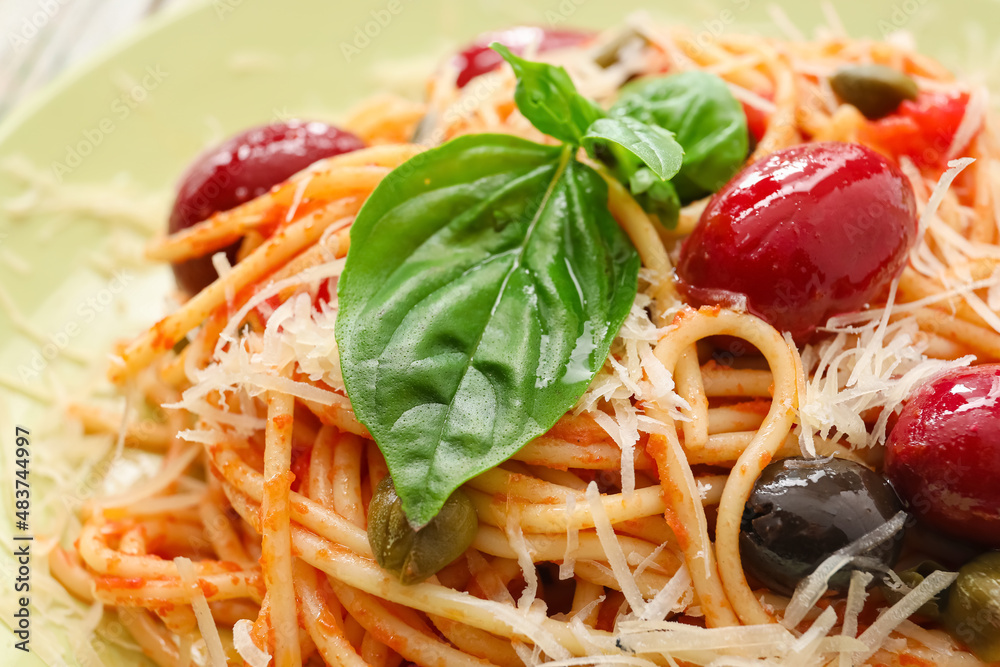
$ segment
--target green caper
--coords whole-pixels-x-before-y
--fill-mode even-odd
[[[1000,661],[1000,550],[982,554],[959,569],[958,577],[949,590],[947,602],[942,615],[942,621],[951,634],[966,644],[978,658],[986,662]]]
[[[913,79],[897,69],[875,64],[863,64],[861,65],[847,65],[840,68],[830,77],[831,87],[840,100],[854,106],[869,120],[876,120],[894,112],[904,100],[916,99],[918,92],[917,84]]]
[[[418,530],[413,529],[407,519],[390,477],[386,476],[375,489],[368,510],[368,538],[376,560],[381,567],[397,575],[403,584],[418,583],[433,575],[460,556],[471,544],[478,530],[478,517],[471,500],[460,490],[456,490],[447,500],[439,513],[427,524]]]
[[[883,580],[880,587],[888,602],[894,604],[904,597],[906,593],[915,588],[927,577],[937,571],[948,571],[945,567],[933,561],[928,560],[897,574],[904,584],[905,588],[894,587],[888,580]],[[943,591],[920,607],[917,613],[937,621],[941,615],[941,610],[945,603],[948,591]]]

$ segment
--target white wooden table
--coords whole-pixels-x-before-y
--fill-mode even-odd
[[[0,0],[0,119],[14,106],[66,68],[71,67],[116,41],[147,16],[168,6],[186,3],[192,0]]]

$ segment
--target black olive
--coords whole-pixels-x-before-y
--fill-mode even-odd
[[[800,581],[814,571],[827,557],[885,523],[902,509],[901,502],[887,481],[863,465],[842,459],[814,459],[790,458],[772,463],[763,470],[745,506],[741,525],[740,548],[744,570],[777,593],[791,595]],[[902,548],[903,531],[898,531],[893,537],[866,552],[831,578],[829,588],[841,592],[847,591],[852,568],[876,572],[893,566]]]

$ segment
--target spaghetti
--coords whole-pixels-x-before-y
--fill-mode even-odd
[[[861,659],[880,664],[979,664],[945,633],[888,613],[879,622],[859,621],[866,594],[856,573],[843,611],[812,599],[789,629],[779,623],[790,601],[748,582],[738,544],[742,509],[767,462],[800,453],[836,455],[875,465],[885,433],[885,418],[918,382],[969,354],[983,361],[1000,359],[1000,244],[1000,150],[983,91],[967,89],[934,61],[893,44],[832,38],[807,43],[727,35],[702,48],[689,31],[635,21],[626,34],[638,44],[607,69],[596,66],[587,47],[574,47],[542,55],[566,67],[583,93],[608,103],[626,79],[644,74],[700,68],[723,77],[738,100],[767,123],[749,160],[810,139],[876,144],[856,108],[837,104],[825,81],[843,63],[873,62],[894,66],[926,88],[973,95],[947,156],[976,158],[946,170],[900,158],[923,211],[920,246],[886,300],[864,312],[834,318],[821,342],[800,349],[763,321],[742,311],[686,307],[673,282],[671,257],[706,205],[702,200],[684,207],[676,230],[660,229],[620,184],[609,180],[609,209],[641,255],[640,293],[605,365],[575,409],[505,462],[465,484],[481,523],[470,550],[426,582],[405,586],[375,563],[366,533],[367,509],[375,487],[388,473],[385,460],[346,398],[334,336],[336,301],[316,302],[321,285],[332,295],[350,243],[349,227],[369,194],[389,172],[430,146],[465,133],[500,132],[546,141],[514,108],[514,78],[508,67],[491,71],[460,90],[446,72],[431,81],[427,105],[381,96],[359,109],[344,123],[371,147],[322,161],[259,198],[153,243],[150,258],[176,262],[218,251],[242,239],[239,261],[217,280],[121,349],[109,372],[114,382],[167,409],[169,422],[150,430],[126,426],[123,444],[164,453],[160,472],[123,496],[90,502],[74,549],[52,551],[51,571],[76,597],[113,606],[146,655],[164,667],[187,665],[193,643],[204,639],[209,664],[243,660],[250,665],[416,665],[626,664],[816,664]],[[77,406],[87,430],[111,433],[118,429],[113,415]],[[935,580],[898,603],[911,611],[949,583]],[[743,341],[743,357],[735,364],[714,346],[720,335]]]

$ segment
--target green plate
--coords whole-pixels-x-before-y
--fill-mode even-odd
[[[172,184],[194,155],[211,142],[247,126],[299,115],[330,120],[368,94],[387,89],[418,96],[432,64],[482,30],[517,24],[603,28],[619,22],[626,13],[643,8],[662,22],[683,21],[693,26],[701,40],[726,32],[749,31],[777,35],[769,5],[783,6],[792,21],[807,33],[827,21],[818,3],[718,0],[714,3],[577,0],[285,0],[281,2],[214,0],[160,15],[89,62],[68,72],[0,124],[0,453],[0,623],[13,624],[15,568],[11,559],[14,531],[15,424],[32,430],[32,528],[39,541],[59,529],[50,520],[106,486],[105,480],[84,474],[88,452],[53,441],[60,403],[93,382],[113,339],[132,336],[168,309],[169,272],[162,267],[141,267],[142,239],[162,226]],[[989,26],[1000,26],[1000,3],[990,0],[869,0],[834,3],[852,36],[881,38],[900,27],[913,33],[920,49],[966,74],[1000,88],[984,71],[1000,63]],[[31,646],[55,665],[93,663],[56,620],[45,621],[33,606]],[[0,625],[1,664],[42,665],[40,658],[14,650],[9,631]],[[70,610],[73,600],[43,582],[44,562],[36,559],[34,599],[61,600]],[[79,477],[57,477],[45,462],[59,458],[79,463]],[[101,631],[112,641],[128,641],[114,623],[105,621]],[[114,648],[98,653],[110,664],[133,664]],[[110,183],[117,195],[104,195]]]

